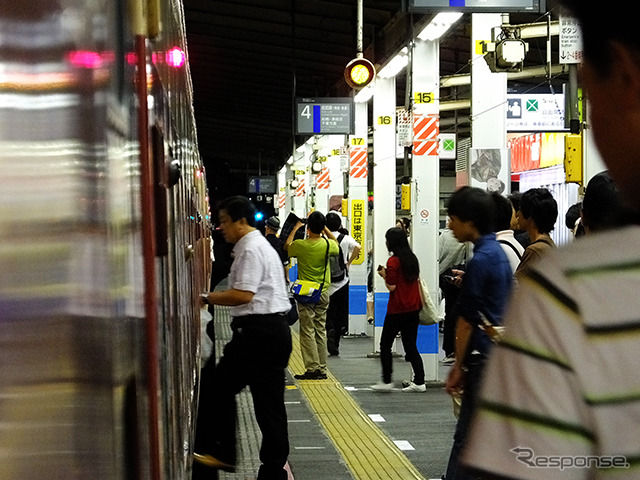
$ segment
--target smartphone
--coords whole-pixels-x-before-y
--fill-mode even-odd
[[[378,264],[377,271],[380,271],[384,269],[385,268],[381,265],[379,265]]]
[[[457,280],[458,277],[451,275],[443,275],[443,276],[445,279],[446,280],[453,283],[453,282]]]

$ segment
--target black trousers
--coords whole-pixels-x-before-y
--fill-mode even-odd
[[[386,313],[380,341],[380,355],[382,370],[382,381],[389,384],[392,380],[393,367],[392,358],[392,345],[398,333],[401,333],[401,338],[405,353],[405,360],[411,363],[414,375],[413,382],[419,385],[425,383],[425,375],[423,362],[417,347],[417,333],[419,322],[419,311],[393,314]]]
[[[236,464],[236,396],[245,386],[249,386],[252,395],[257,422],[262,434],[260,453],[261,466],[257,476],[257,480],[287,480],[287,473],[284,469],[289,453],[287,418],[284,402],[285,376],[284,372],[292,349],[290,328],[284,315],[253,315],[234,318],[231,325],[233,333],[231,340],[224,348],[222,356],[216,366],[214,357],[210,359],[202,370],[195,443],[195,453],[210,454],[224,462]]]
[[[478,359],[473,361],[466,365],[466,370],[463,396],[459,416],[454,434],[453,445],[451,451],[445,476],[445,480],[476,480],[477,476],[467,473],[459,463],[460,456],[465,444],[472,417],[475,412],[477,404],[477,399],[485,364],[484,358],[478,355]]]
[[[454,309],[460,290],[460,288],[450,283],[441,276],[440,279],[440,287],[442,291],[445,302],[445,311],[443,331],[443,342],[442,347],[446,356],[454,354],[455,350],[455,336],[456,322],[457,320],[454,313]]]
[[[329,306],[327,312],[326,322],[327,340],[327,347],[330,354],[338,354],[340,340],[342,335],[348,332],[349,310],[349,282],[332,294],[329,299]]]

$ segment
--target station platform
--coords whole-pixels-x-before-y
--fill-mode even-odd
[[[288,468],[290,480],[369,480],[408,479],[423,480],[440,479],[446,468],[456,423],[451,397],[442,389],[449,367],[440,364],[438,381],[428,383],[427,392],[402,392],[402,381],[411,379],[411,367],[401,356],[394,356],[394,390],[387,393],[373,391],[368,387],[380,380],[380,360],[373,353],[373,338],[364,336],[345,336],[340,343],[340,355],[328,357],[328,380],[295,380],[292,375],[304,372],[298,339],[297,324],[292,327],[293,349],[286,375],[286,387],[285,398],[289,425],[290,451]],[[246,480],[255,479],[260,463],[258,454],[261,436],[255,420],[250,392],[246,388],[238,396],[238,467],[236,473],[219,472],[219,480]],[[219,354],[231,335],[230,324],[231,319],[228,307],[215,307],[216,350]]]

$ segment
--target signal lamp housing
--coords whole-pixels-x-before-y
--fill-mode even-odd
[[[356,58],[350,61],[345,68],[344,75],[347,84],[352,88],[360,89],[368,85],[375,77],[376,73],[374,65],[368,60],[362,57],[360,58]]]

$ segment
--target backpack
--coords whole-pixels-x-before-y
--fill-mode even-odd
[[[344,256],[340,244],[346,234],[340,234],[337,238],[339,249],[338,255],[329,257],[329,262],[331,277],[331,282],[333,283],[341,281],[345,278],[346,274],[346,265],[344,261]]]

